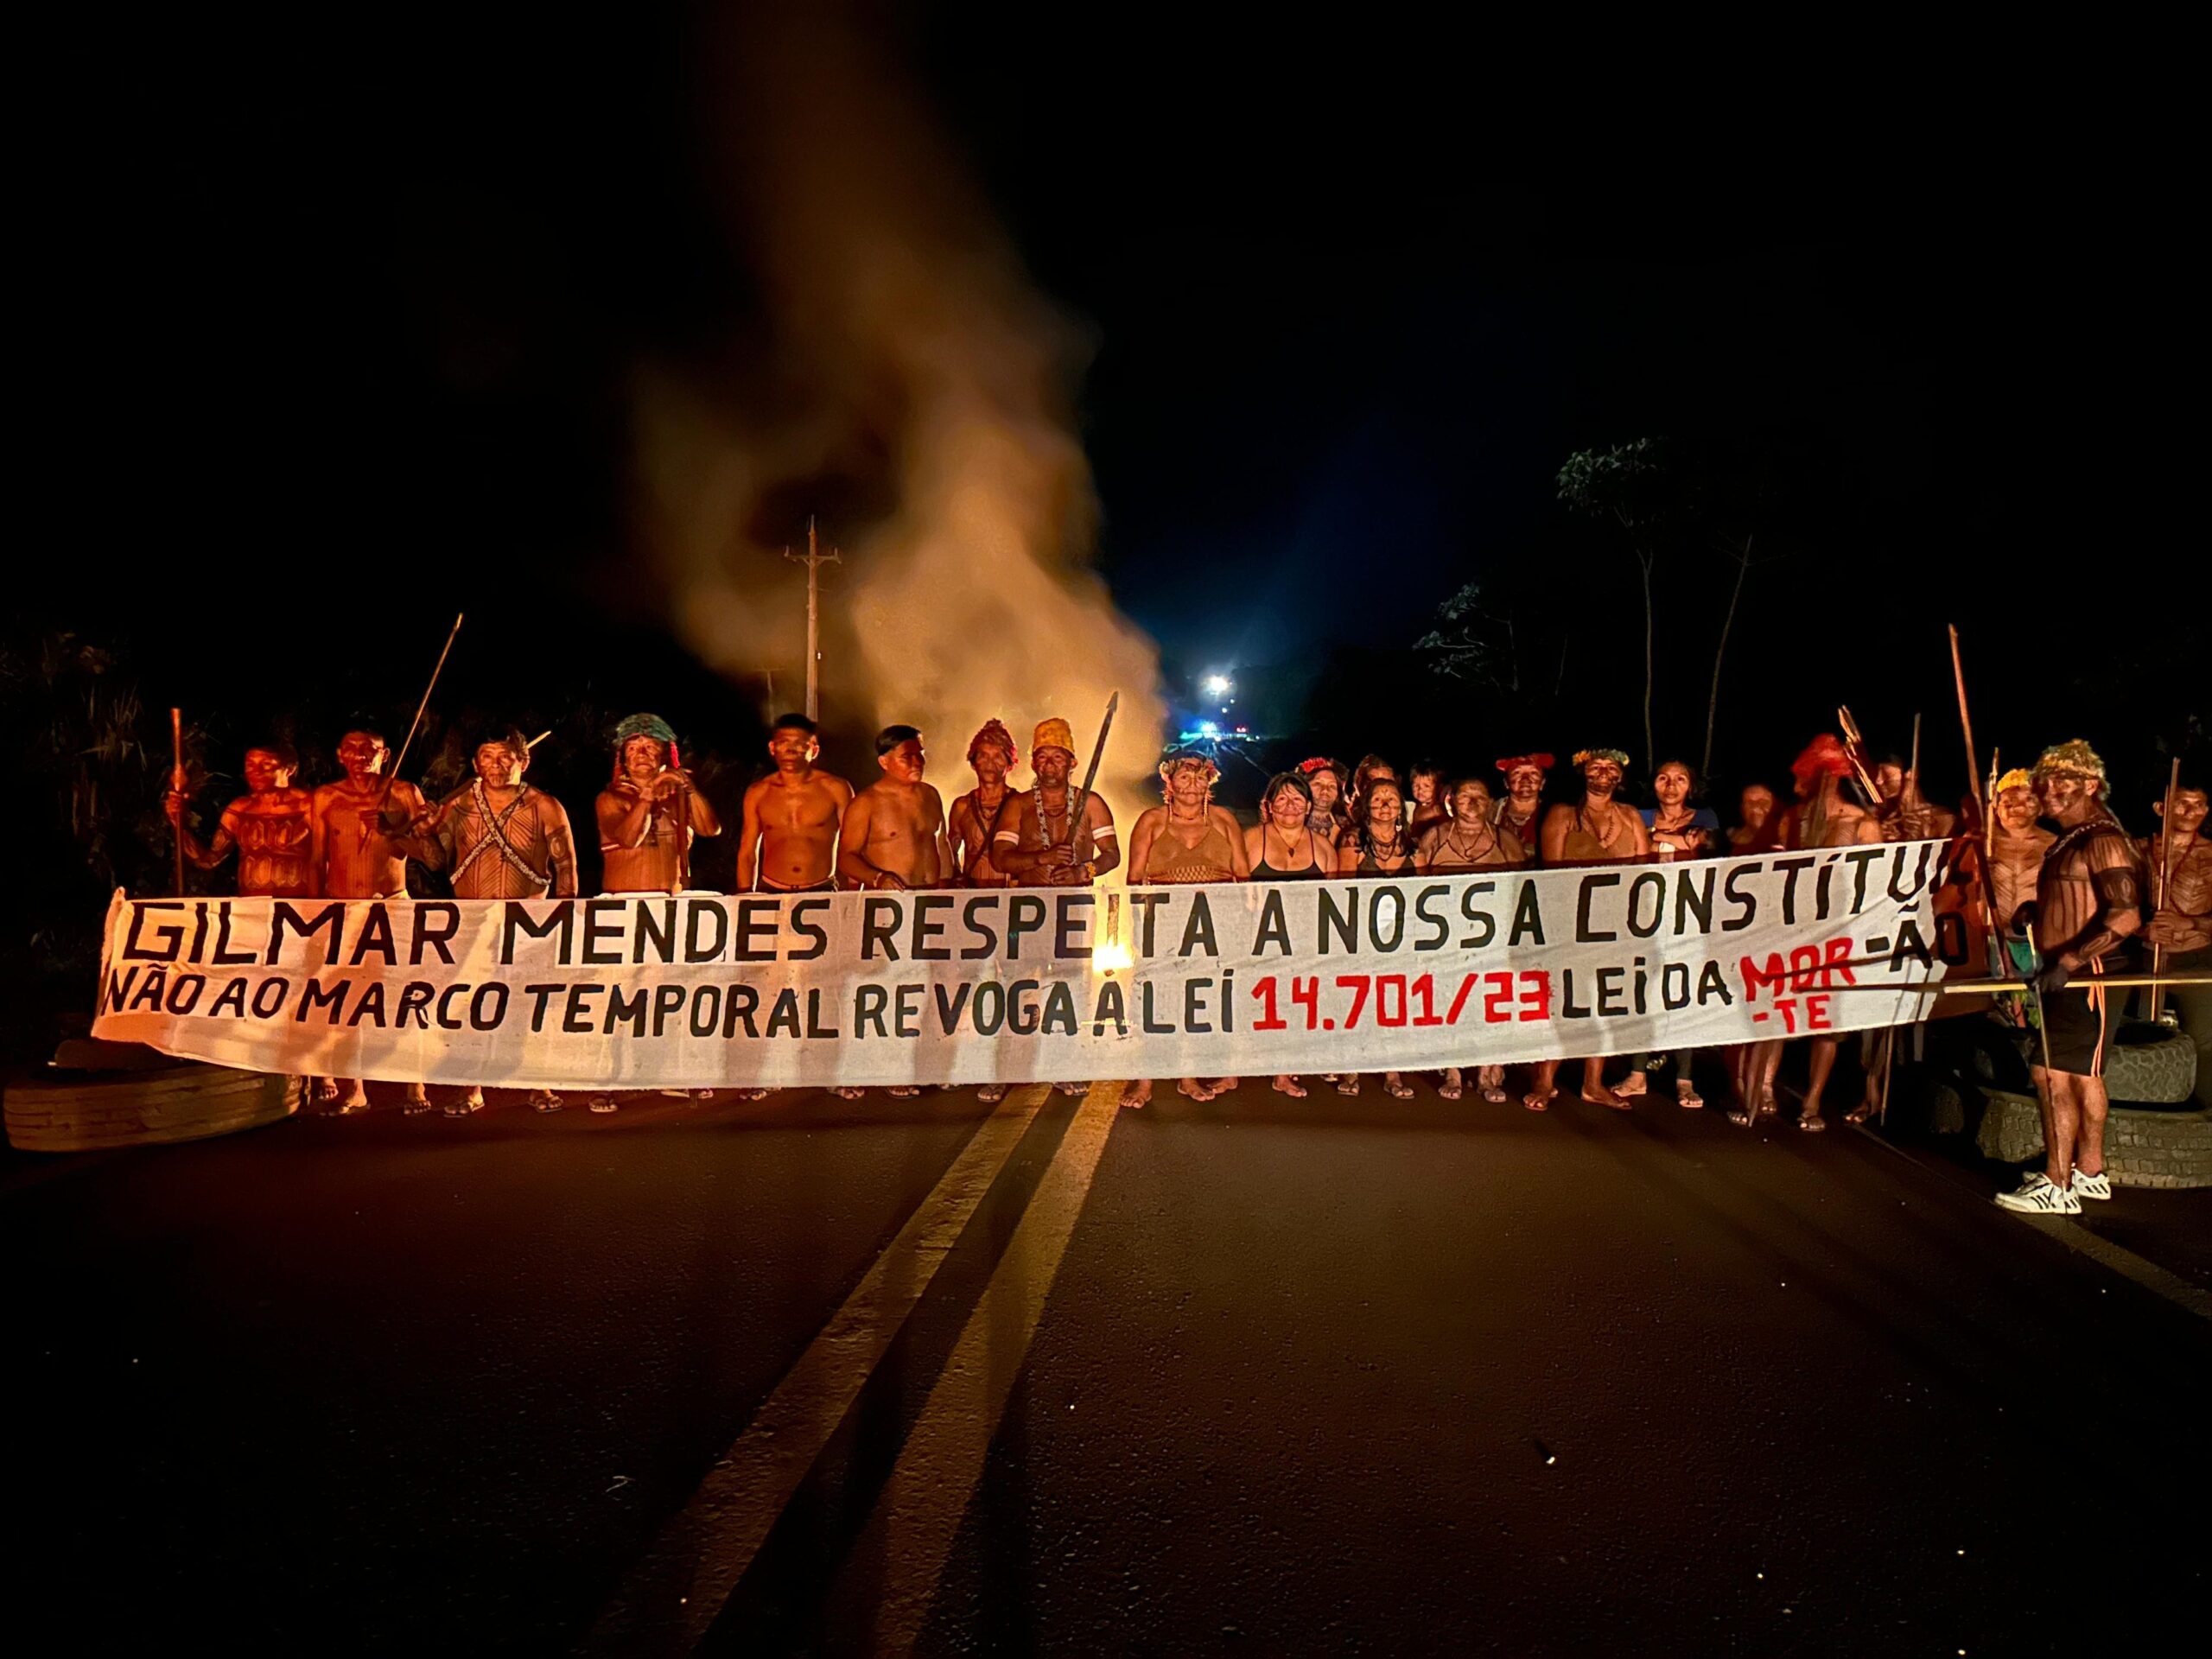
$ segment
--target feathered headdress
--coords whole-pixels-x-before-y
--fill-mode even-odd
[[[2033,770],[2033,779],[2037,781],[2054,773],[2070,772],[2094,779],[2101,792],[2107,787],[2107,779],[2104,762],[2085,741],[2075,739],[2053,746],[2043,751]]]
[[[2035,779],[2028,769],[2015,768],[2007,772],[1996,781],[1993,795],[1999,796],[2013,788],[2033,788]]]
[[[1515,772],[1524,768],[1532,768],[1546,773],[1555,766],[1555,759],[1552,754],[1539,753],[1497,759],[1496,768],[1509,778]],[[1624,767],[1626,760],[1623,757]]]
[[[1625,772],[1629,764],[1629,758],[1625,752],[1616,748],[1596,748],[1576,752],[1573,757],[1573,764],[1580,769],[1592,760],[1606,761]]]
[[[1850,776],[1853,771],[1851,759],[1842,741],[1833,734],[1822,734],[1815,738],[1792,764],[1792,774],[1802,784],[1820,775],[1832,776],[1840,779]]]

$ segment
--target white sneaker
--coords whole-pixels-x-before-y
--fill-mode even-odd
[[[2113,1196],[2111,1183],[2107,1173],[2088,1174],[2077,1169],[2073,1173],[2070,1185],[2072,1192],[2077,1198],[2098,1201],[2110,1201]]]
[[[2056,1187],[2040,1172],[2027,1175],[2019,1188],[2013,1192],[1997,1194],[1994,1201],[1999,1206],[2012,1211],[2033,1214],[2074,1215],[2081,1213],[2081,1201],[2071,1190]]]

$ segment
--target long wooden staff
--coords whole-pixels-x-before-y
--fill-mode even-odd
[[[1832,985],[1808,995],[1828,995],[1881,992],[1894,995],[1990,995],[1999,993],[2033,992],[2035,981],[2026,978],[1978,980],[1926,980],[1890,983]],[[2089,975],[2069,982],[2055,995],[2079,990],[2153,987],[2183,987],[2212,985],[2212,975]]]
[[[168,713],[168,756],[170,760],[168,786],[182,795],[186,776],[183,772],[183,709],[174,707]],[[183,898],[183,816],[177,817],[177,898]]]
[[[1071,842],[1080,848],[1081,842],[1090,840],[1087,820],[1087,803],[1093,788],[1118,704],[1117,690],[1110,693],[1080,792],[1071,801]]]
[[[2172,824],[2180,773],[2180,760],[2177,754],[2172,763],[2169,783],[2163,805],[2159,878],[2153,896],[2152,918],[2164,905],[2171,880]],[[2162,1011],[2164,986],[2152,988],[2149,1001],[2149,1018],[2155,1022]],[[2163,966],[2163,947],[2153,942],[2152,959],[2153,976],[2159,974]]]
[[[389,798],[408,751],[416,734],[454,640],[462,625],[463,614],[457,613],[454,623],[434,669],[400,750],[387,775],[378,804],[379,813]]]
[[[1956,625],[1948,625],[1949,640],[1961,721],[1967,759],[1967,773],[1974,802],[1981,855],[1982,886],[1990,928],[2001,942],[2008,918],[1999,917],[1991,843],[1990,813],[1992,804],[1983,791],[1977,760]],[[1996,776],[1993,753],[1992,788]]]

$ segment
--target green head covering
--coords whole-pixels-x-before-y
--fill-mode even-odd
[[[632,738],[641,736],[650,737],[666,744],[674,744],[677,736],[671,728],[658,716],[648,713],[638,713],[623,719],[614,728],[613,744],[618,750]]]

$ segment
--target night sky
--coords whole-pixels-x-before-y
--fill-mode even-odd
[[[2102,742],[2139,784],[2202,713],[2207,590],[2194,516],[2181,513],[2195,433],[2175,412],[2197,377],[2195,286],[2157,134],[2098,121],[2049,129],[1955,86],[1866,84],[1830,103],[1808,86],[1770,84],[1755,107],[1685,79],[1626,98],[1547,52],[1352,35],[1195,37],[1187,23],[1071,24],[1062,38],[967,9],[862,8],[995,209],[1041,289],[1086,334],[1078,411],[1103,511],[1098,561],[1121,606],[1160,643],[1171,689],[1213,667],[1247,671],[1265,726],[1343,749],[1640,747],[1641,607],[1624,543],[1556,503],[1552,479],[1570,451],[1649,435],[1786,449],[1802,475],[1791,507],[1771,520],[1731,645],[1715,770],[1774,774],[1843,700],[1886,748],[1925,710],[1935,790],[1961,784],[1942,623],[1966,626],[1981,739],[2014,757],[2077,731]],[[610,706],[705,695],[629,542],[629,379],[640,359],[742,363],[758,343],[754,279],[728,230],[705,62],[729,42],[707,9],[637,7],[575,29],[535,16],[236,20],[152,13],[60,47],[51,61],[71,111],[40,156],[29,481],[51,549],[22,591],[31,622],[124,638],[151,701],[223,705],[243,728],[280,706],[289,654],[346,640],[314,673],[389,680],[358,700],[404,710],[454,609],[474,617],[455,698],[488,705],[500,683],[589,676]],[[1728,567],[1702,530],[1669,551],[1659,588],[1661,749],[1696,751]],[[1408,653],[1443,598],[1471,579],[1519,595],[1535,699],[1434,684]],[[831,479],[804,511],[865,515],[868,480]]]

